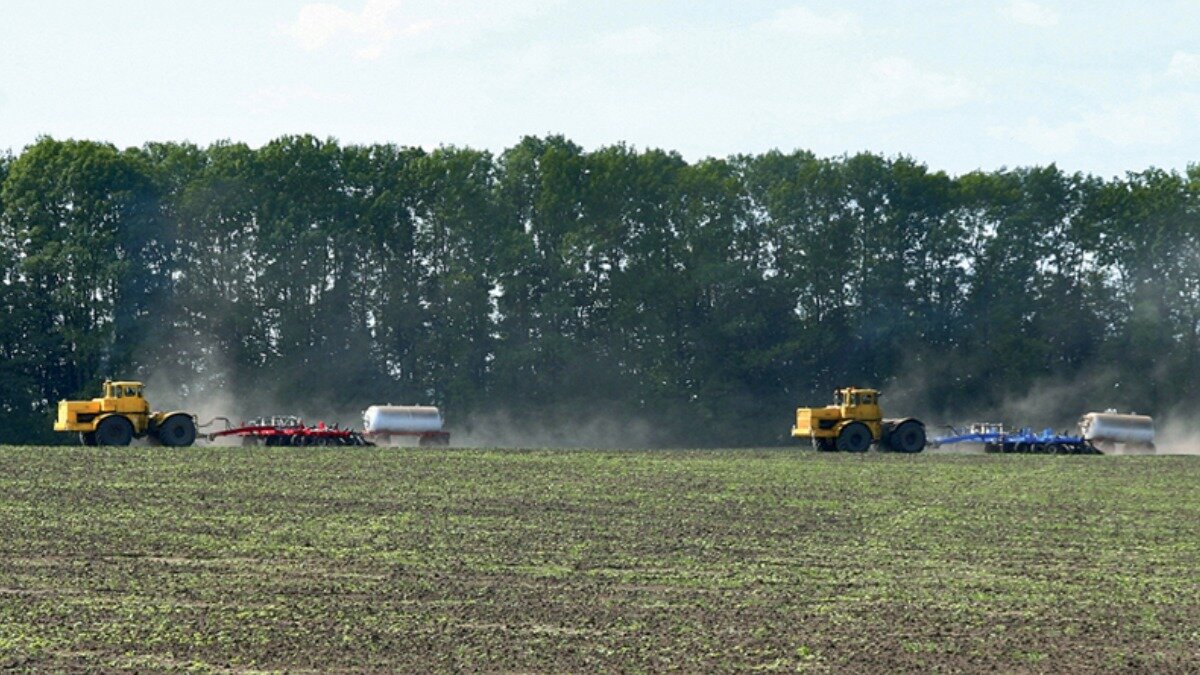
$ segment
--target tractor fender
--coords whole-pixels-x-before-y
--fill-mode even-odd
[[[912,422],[917,424],[924,428],[925,426],[924,422],[916,418],[910,417],[904,418],[894,418],[882,420],[882,435],[886,438],[897,427],[906,422]]]
[[[925,426],[921,420],[911,417],[904,418],[892,418],[883,420],[884,424],[893,427],[898,426],[905,422],[914,422],[923,426]]]
[[[99,414],[91,420],[92,430],[94,431],[99,428],[102,422],[107,419],[113,417],[123,417],[125,416],[114,412],[108,412]]]
[[[868,420],[849,418],[837,420],[837,424],[832,427],[833,434],[833,438],[839,436],[844,428],[851,424],[857,423],[862,424],[867,427],[872,436],[872,443],[876,442],[881,439],[875,438],[872,421]],[[880,427],[881,437],[886,436],[887,430],[885,427]]]
[[[176,415],[185,415],[192,418],[194,423],[198,421],[196,415],[183,411],[167,411],[163,412],[152,412],[149,419],[149,430],[153,432],[164,421],[169,418]]]

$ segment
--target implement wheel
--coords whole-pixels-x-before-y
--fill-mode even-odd
[[[133,436],[132,424],[125,418],[118,415],[114,415],[104,418],[99,424],[95,432],[96,444],[102,446],[128,446],[132,440]]]
[[[163,445],[171,447],[184,447],[191,446],[196,438],[196,428],[193,418],[186,414],[177,414],[169,416],[158,428],[157,437]]]
[[[872,437],[870,432],[866,425],[859,422],[853,422],[842,428],[837,438],[836,445],[837,450],[847,452],[859,453],[864,452],[868,449],[872,441]]]

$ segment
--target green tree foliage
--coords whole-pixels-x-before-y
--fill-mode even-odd
[[[57,399],[89,394],[104,376],[136,376],[199,399],[214,392],[291,407],[340,413],[380,402],[437,402],[461,425],[481,414],[502,413],[527,419],[646,421],[665,442],[714,444],[783,443],[792,406],[822,400],[833,385],[895,385],[911,408],[948,416],[977,412],[1055,382],[1070,386],[1069,404],[1165,411],[1200,403],[1200,171],[1182,174],[1153,170],[1106,181],[1048,166],[949,177],[908,158],[864,154],[835,158],[779,152],[687,163],[676,153],[617,145],[589,151],[562,137],[526,138],[498,155],[464,148],[416,149],[287,136],[254,150],[242,144],[154,144],[122,151],[105,144],[44,138],[15,156],[0,157],[0,440],[45,440]]]

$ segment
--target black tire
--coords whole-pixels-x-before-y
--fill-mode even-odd
[[[195,442],[197,433],[193,418],[186,414],[176,414],[168,417],[159,425],[156,435],[162,445],[170,447],[189,447]]]
[[[860,422],[853,422],[843,427],[837,438],[836,445],[837,450],[846,452],[859,453],[868,450],[872,441],[872,436],[866,425]]]
[[[925,448],[926,442],[925,426],[914,420],[907,420],[896,427],[888,437],[888,444],[893,451],[912,454],[921,452]]]
[[[813,448],[820,452],[834,452],[836,449],[833,439],[819,438],[813,438],[812,440]]]
[[[118,415],[114,415],[104,418],[99,424],[95,432],[96,444],[100,446],[128,446],[133,439],[133,428],[131,423],[125,418]]]
[[[97,445],[96,437],[94,432],[80,432],[79,437],[82,445],[91,447]]]

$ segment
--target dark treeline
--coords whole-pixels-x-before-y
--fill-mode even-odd
[[[647,421],[667,443],[783,443],[797,403],[824,403],[835,384],[883,385],[892,403],[928,414],[969,415],[1043,391],[1071,411],[1107,406],[1163,413],[1200,403],[1200,169],[1182,174],[1153,170],[1107,181],[1046,166],[949,177],[909,159],[863,155],[826,159],[802,151],[686,162],[675,153],[615,146],[587,152],[562,137],[528,138],[498,155],[471,149],[341,145],[308,137],[283,137],[256,150],[241,144],[155,144],[121,151],[108,144],[44,139],[0,163],[0,441],[54,441],[49,425],[58,398],[94,395],[103,376],[174,382],[196,400],[220,390],[240,399],[344,410],[386,401],[440,404],[460,424],[498,410],[520,419]]]

